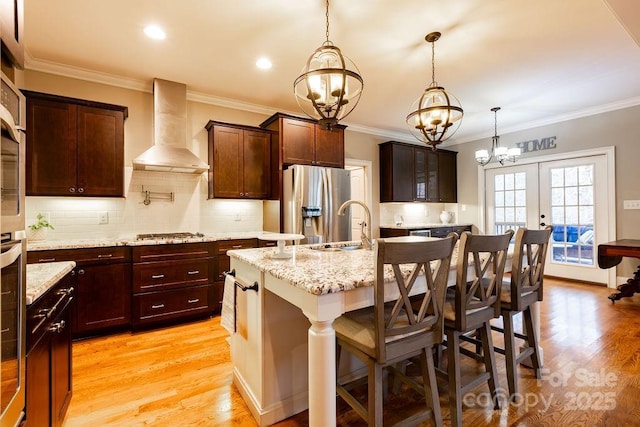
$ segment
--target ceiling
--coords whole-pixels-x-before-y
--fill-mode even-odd
[[[406,128],[405,119],[413,102],[431,82],[431,45],[424,41],[425,34],[436,30],[443,34],[435,44],[435,80],[459,99],[466,114],[450,145],[493,135],[493,106],[503,107],[498,116],[498,130],[500,134],[640,104],[640,3],[635,0],[472,0],[456,1],[434,0],[333,0],[330,5],[330,39],[357,65],[364,80],[364,92],[357,108],[342,122],[351,128],[400,140],[415,141]],[[190,0],[186,1],[156,0],[56,0],[54,8],[48,0],[26,0],[25,5],[26,68],[151,91],[154,77],[188,84],[188,98],[268,114],[279,111],[303,115],[293,96],[293,83],[309,56],[325,39],[325,3],[321,0]],[[163,26],[168,36],[164,41],[151,40],[143,34],[143,27],[151,22]],[[274,65],[270,71],[257,70],[255,63],[259,56],[269,56]]]

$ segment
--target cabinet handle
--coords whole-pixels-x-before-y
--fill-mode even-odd
[[[103,258],[109,258],[113,257],[113,254],[100,254],[96,257],[100,259]]]
[[[38,261],[39,263],[52,262],[56,261],[56,260],[55,256],[54,258],[47,258],[39,259]]]
[[[78,188],[78,192],[81,193],[85,192],[84,191],[84,189],[85,188],[82,187]]]
[[[79,275],[83,275],[85,274],[85,270],[84,269],[80,269],[78,272]]]
[[[188,271],[188,273],[186,274],[191,275],[195,275],[200,273],[200,271],[199,270],[195,270],[193,271]]]
[[[10,328],[4,328],[6,329],[2,329],[0,332],[1,333],[5,333],[10,331]]]
[[[75,193],[76,189],[74,187],[70,187],[69,190],[69,192],[74,193]]]
[[[190,304],[196,303],[200,301],[197,297],[196,299],[189,299],[188,302]]]
[[[245,196],[245,194],[241,192],[240,195],[241,197]]]
[[[160,279],[165,277],[165,275],[163,274],[160,274],[156,275],[152,275],[151,278],[154,279]]]
[[[65,328],[66,324],[67,323],[63,320],[60,321],[60,322],[52,324],[49,328],[49,331],[57,333],[61,333],[64,328]]]
[[[165,307],[165,305],[163,304],[159,304],[155,305],[152,305],[151,308],[154,309],[160,309]]]
[[[58,295],[62,295],[66,296],[69,295],[74,292],[74,287],[72,287],[68,288],[60,289],[57,293]]]
[[[243,248],[242,247],[241,243],[240,245],[233,245],[232,248],[237,249]]]

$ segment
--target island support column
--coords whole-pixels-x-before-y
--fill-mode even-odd
[[[336,423],[336,373],[335,350],[335,331],[333,327],[333,320],[318,321],[305,312],[311,323],[308,334],[309,411],[309,427],[334,427]]]

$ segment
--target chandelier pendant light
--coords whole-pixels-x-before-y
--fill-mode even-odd
[[[433,32],[426,35],[425,39],[432,46],[432,79],[431,83],[414,103],[411,108],[412,112],[407,116],[406,121],[410,131],[417,139],[429,145],[435,150],[437,145],[443,142],[454,134],[460,126],[463,115],[463,110],[458,99],[442,87],[438,85],[435,79],[435,43],[441,36],[441,32]]]
[[[348,58],[342,54],[340,49],[329,40],[329,1],[326,0],[326,40],[309,58],[301,74],[294,82],[294,94],[299,105],[305,114],[317,121],[322,126],[329,129],[354,110],[360,99],[363,89],[363,80],[355,64]]]
[[[503,166],[506,161],[515,162],[521,153],[520,148],[509,148],[499,145],[499,137],[497,133],[497,112],[502,108],[498,107],[494,107],[490,109],[494,114],[494,135],[492,138],[492,144],[491,151],[487,150],[479,150],[475,152],[476,161],[482,166],[487,165],[495,155],[496,160]]]

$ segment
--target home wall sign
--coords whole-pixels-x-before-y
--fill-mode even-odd
[[[537,139],[521,142],[514,144],[521,149],[522,153],[537,151],[547,150],[556,148],[556,136],[552,136],[550,137],[546,137],[539,140]]]

